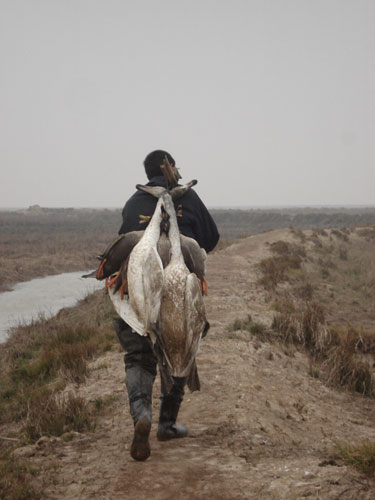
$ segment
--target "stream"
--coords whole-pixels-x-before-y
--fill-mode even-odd
[[[63,308],[72,306],[87,295],[94,292],[96,290],[104,288],[104,283],[100,282],[95,279],[85,279],[81,277],[86,271],[80,272],[73,272],[33,279],[31,281],[19,283],[13,286],[13,290],[0,293],[0,343],[5,341],[8,335],[9,329],[16,326],[27,324],[41,315],[47,318],[54,315]]]

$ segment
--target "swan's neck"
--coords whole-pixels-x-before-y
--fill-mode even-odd
[[[162,217],[161,206],[163,202],[162,198],[159,198],[153,215],[146,229],[144,234],[147,238],[151,238],[156,243],[158,240],[160,236],[160,225]]]

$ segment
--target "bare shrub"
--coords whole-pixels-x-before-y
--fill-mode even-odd
[[[313,286],[308,282],[307,282],[303,284],[297,287],[296,287],[295,291],[298,297],[302,299],[304,301],[309,301],[312,299],[313,295]]]
[[[304,247],[303,246],[294,244],[280,240],[271,244],[271,251],[276,254],[281,255],[297,256],[305,258],[306,256],[306,252]]]
[[[229,331],[234,332],[232,331],[244,330],[249,332],[254,335],[261,338],[263,340],[269,340],[269,332],[264,324],[259,322],[253,321],[251,315],[248,315],[247,318],[241,319],[236,319],[229,327]]]
[[[95,330],[83,327],[73,328],[67,326],[52,332],[48,336],[40,346],[34,344],[34,351],[25,352],[21,349],[12,351],[13,365],[11,376],[14,381],[23,380],[30,383],[34,381],[47,381],[55,376],[60,372],[64,374],[69,378],[77,382],[81,382],[86,374],[87,370],[86,360],[91,358],[99,349],[100,343]]]
[[[289,252],[289,246],[287,242],[280,240],[271,244],[271,249],[274,253],[283,254],[288,254]]]
[[[313,234],[307,239],[310,241],[315,245],[315,247],[320,249],[323,248],[323,245],[319,238],[317,234]]]
[[[313,357],[314,362],[311,366],[311,372],[317,373],[326,383],[336,386],[344,386],[351,390],[369,397],[375,397],[375,373],[374,369],[375,335],[371,334],[361,334],[352,328],[345,332],[340,330],[334,329],[327,330],[325,323],[323,308],[318,304],[309,302],[302,309],[286,310],[275,315],[272,326],[284,342],[298,344],[305,346]]]
[[[343,230],[332,229],[331,232],[331,234],[336,236],[338,238],[344,240],[342,241],[348,242],[349,240],[347,233],[342,231]]]
[[[375,397],[375,373],[374,368],[375,338],[373,335],[364,335],[357,332],[354,328],[350,328],[345,333],[332,331],[332,335],[336,337],[336,344],[327,353],[327,358],[323,363],[323,368],[325,369],[327,382],[333,385],[346,386],[353,391],[358,392],[366,396]]]
[[[92,429],[93,425],[91,419],[91,411],[88,405],[82,397],[74,395],[70,393],[67,397],[59,397],[54,393],[50,394],[40,395],[29,402],[29,408],[26,420],[23,429],[27,439],[33,443],[43,435],[52,436],[59,436],[66,432],[73,431],[81,432],[86,429]]]
[[[297,237],[303,244],[306,240],[306,236],[302,230],[293,228],[291,226],[290,230],[296,238]]]
[[[262,277],[259,282],[267,289],[273,289],[278,283],[287,279],[287,271],[291,269],[300,269],[302,262],[302,258],[306,257],[305,249],[301,246],[288,243],[284,241],[278,241],[271,244],[271,250],[276,256],[264,259],[259,263],[259,267],[262,273]]]
[[[287,343],[301,344],[307,348],[313,353],[321,351],[326,347],[330,340],[325,323],[324,313],[323,309],[320,305],[313,302],[308,302],[299,310],[281,312],[275,315],[273,321],[272,328],[277,331],[280,337]]]
[[[259,265],[261,271],[263,276],[260,280],[260,282],[265,288],[270,289],[274,288],[279,282],[283,280],[285,276],[285,272],[286,268],[285,263],[282,263],[273,258],[268,258],[262,260]]]

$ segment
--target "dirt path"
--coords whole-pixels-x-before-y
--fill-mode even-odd
[[[121,353],[108,353],[93,363],[89,378],[79,391],[91,400],[108,395],[119,396],[99,420],[95,432],[77,435],[71,440],[42,438],[33,451],[34,460],[46,470],[46,498],[51,499],[177,499],[284,499],[289,500],[306,498],[333,499],[375,499],[375,485],[344,466],[329,465],[328,459],[335,442],[349,440],[375,439],[373,422],[374,402],[355,395],[333,391],[308,375],[309,362],[303,354],[296,353],[292,356],[276,346],[260,342],[245,332],[228,332],[228,324],[250,313],[254,319],[270,324],[272,316],[265,292],[257,283],[257,272],[254,265],[268,253],[266,242],[291,239],[291,234],[286,229],[251,237],[209,257],[208,266],[209,295],[207,299],[207,313],[212,326],[206,339],[202,341],[198,361],[202,390],[198,393],[187,393],[178,419],[189,426],[189,438],[160,444],[155,437],[159,404],[159,382],[155,385],[153,406],[152,455],[146,463],[135,463],[129,456],[132,427],[123,381],[124,373]]]

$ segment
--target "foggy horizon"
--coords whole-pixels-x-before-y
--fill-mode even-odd
[[[165,149],[174,157],[185,182],[196,177],[199,182],[195,190],[209,208],[349,206],[372,206],[375,202],[373,191],[375,183],[374,152],[375,113],[374,107],[375,69],[373,65],[375,4],[369,0],[284,0],[250,0],[186,2],[140,0],[136,3],[117,0],[62,2],[42,0],[2,0],[0,55],[3,69],[0,79],[0,164],[1,168],[0,205],[6,207],[72,207],[121,208],[135,190],[135,184],[147,182],[143,167],[144,157],[153,149]]]

